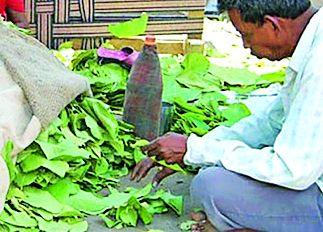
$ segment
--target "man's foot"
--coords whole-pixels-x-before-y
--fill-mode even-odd
[[[202,212],[200,212],[194,213],[196,212],[190,214],[190,215],[193,221],[196,221],[196,224],[192,225],[191,230],[193,232],[216,232],[215,228],[213,226],[207,219],[206,214]]]

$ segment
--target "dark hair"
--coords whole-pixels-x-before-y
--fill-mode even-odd
[[[221,12],[229,10],[234,8],[239,10],[241,14],[243,19],[245,22],[262,23],[264,22],[264,16],[267,15],[275,16],[283,18],[288,18],[295,19],[307,10],[311,5],[310,0],[218,0],[218,7]]]

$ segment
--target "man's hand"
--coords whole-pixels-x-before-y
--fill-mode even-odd
[[[167,133],[167,134],[153,141],[148,145],[143,147],[141,151],[147,152],[148,156],[156,156],[157,161],[158,160],[164,160],[169,164],[173,164],[177,163],[183,167],[184,166],[183,158],[186,152],[187,146],[187,136],[182,135],[174,133]]]
[[[156,159],[160,160],[164,159],[168,164],[172,164],[176,163],[183,167],[185,166],[183,160],[186,150],[187,136],[182,135],[174,133],[169,133],[153,141],[148,145],[143,147],[142,150],[148,153],[149,156],[156,156]],[[151,169],[156,166],[156,163],[149,157],[140,162],[136,165],[130,179],[139,181],[146,176]],[[156,174],[153,179],[153,184],[157,185],[165,178],[175,173],[175,171],[165,167],[160,171]]]
[[[136,180],[138,183],[142,178],[146,177],[146,176],[151,169],[156,166],[156,164],[151,158],[147,158],[143,160],[136,165],[131,175],[131,180]],[[162,180],[168,176],[173,174],[176,171],[166,168],[162,168],[162,170],[157,173],[154,177],[152,182],[154,186],[157,186]]]
[[[138,182],[145,177],[146,177],[149,172],[152,168],[156,166],[155,162],[150,158],[146,158],[138,163],[135,167],[131,175],[131,180],[135,180]]]

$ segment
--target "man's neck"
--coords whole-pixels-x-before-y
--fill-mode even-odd
[[[311,19],[318,10],[318,9],[312,6],[310,8],[301,15],[295,19],[291,20],[290,21],[290,28],[292,33],[290,36],[293,42],[294,45],[295,43],[295,49],[302,35]]]

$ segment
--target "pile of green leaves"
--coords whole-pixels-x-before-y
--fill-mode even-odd
[[[77,52],[70,66],[73,71],[78,73],[88,78],[89,82],[90,82],[94,97],[106,103],[110,106],[112,110],[115,115],[122,115],[122,110],[125,92],[129,71],[119,65],[114,63],[104,64],[100,64],[95,50],[89,50],[85,51]]]
[[[192,133],[202,136],[209,132],[211,130],[218,126],[222,125],[227,126],[231,126],[245,117],[249,116],[251,113],[247,107],[243,103],[227,104],[226,101],[226,97],[218,92],[201,95],[203,96],[193,104],[190,104],[184,101],[180,98],[174,100],[174,115],[173,120],[172,131],[189,135]]]
[[[176,197],[165,191],[161,190],[154,194],[150,194],[152,188],[150,184],[141,190],[128,189],[124,192],[117,192],[116,187],[120,177],[127,175],[130,167],[134,165],[134,154],[142,154],[140,150],[135,144],[140,140],[133,135],[132,126],[116,119],[108,105],[98,99],[85,97],[77,99],[64,109],[57,120],[48,127],[37,139],[32,145],[19,154],[16,165],[11,162],[10,155],[12,144],[8,143],[3,152],[10,171],[11,185],[4,211],[0,216],[0,231],[87,231],[86,215],[101,215],[108,227],[136,226],[139,219],[146,224],[152,223],[153,214],[166,212],[170,208],[174,209],[177,213],[181,213],[183,201],[182,197]],[[106,197],[99,193],[104,188],[110,193]]]
[[[273,83],[278,83],[283,82],[285,75],[283,71],[275,72],[262,75],[258,75],[246,69],[232,68],[221,67],[211,63],[206,56],[196,53],[186,55],[182,60],[180,57],[167,57],[161,59],[164,85],[163,100],[174,105],[174,109],[172,131],[187,134],[195,133],[201,136],[216,127],[222,125],[227,126],[231,126],[243,118],[249,116],[251,113],[247,107],[242,103],[228,104],[227,98],[220,92],[230,90],[239,93],[248,93],[253,90],[265,87]]]
[[[250,112],[244,104],[240,103],[232,104],[228,104],[226,98],[220,91],[231,90],[241,93],[247,93],[255,89],[266,87],[273,83],[282,82],[284,78],[284,74],[282,71],[263,75],[258,75],[246,69],[228,68],[217,66],[211,63],[203,54],[193,53],[184,57],[178,56],[172,56],[160,57],[163,77],[163,101],[174,105],[174,115],[172,127],[173,131],[186,134],[195,133],[199,135],[203,135],[217,126],[222,125],[230,126],[241,119],[250,115]],[[89,78],[95,97],[109,104],[114,113],[118,115],[122,115],[122,109],[126,84],[129,72],[117,64],[100,64],[95,50],[79,52],[70,65],[73,70]]]
[[[246,68],[242,68],[222,67],[210,62],[206,56],[198,53],[191,53],[182,58],[180,57],[167,57],[161,59],[164,81],[164,101],[170,102],[174,101],[174,97],[180,97],[187,101],[190,101],[199,99],[203,93],[217,92],[231,90],[240,93],[248,93],[256,89],[267,87],[271,84],[276,83],[283,83],[285,76],[285,72],[282,70],[276,72],[259,75],[250,71]]]

